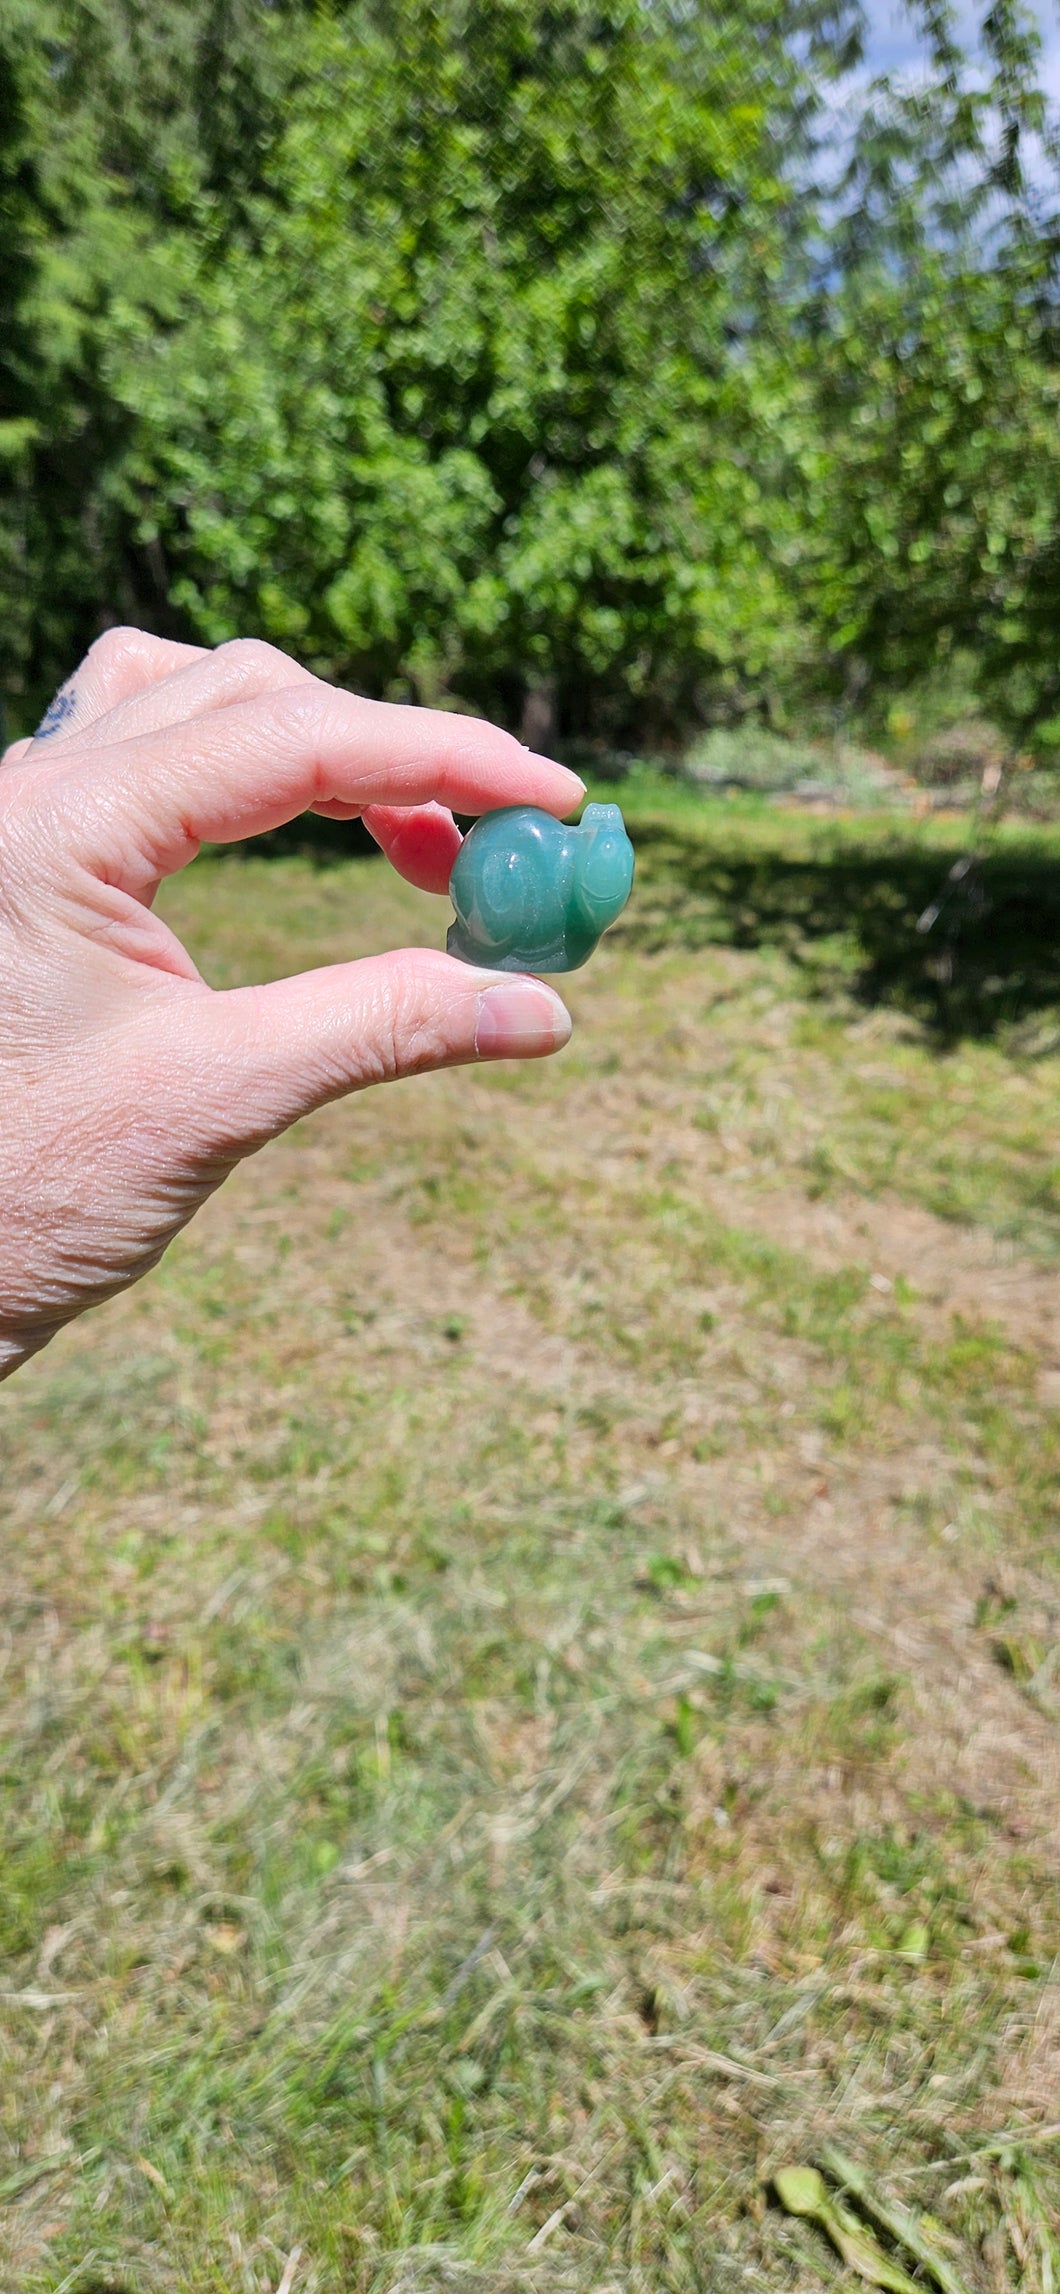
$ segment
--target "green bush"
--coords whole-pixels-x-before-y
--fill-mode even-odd
[[[841,212],[815,186],[812,144],[831,80],[851,64],[864,14],[854,0],[409,0],[173,0],[163,11],[119,0],[0,0],[0,692],[15,732],[28,725],[86,641],[115,617],[206,640],[259,632],[362,691],[477,708],[555,739],[655,747],[746,703],[772,721],[875,725],[890,696],[962,676],[970,689],[945,723],[995,719],[1020,750],[1057,717],[1060,599],[1060,355],[1053,238],[1021,184],[1020,135],[1042,125],[1035,47],[1010,8],[991,8],[981,32],[993,79],[955,50],[948,10],[920,1],[926,69],[914,103],[886,83],[866,96]],[[815,754],[739,767],[765,786],[806,778],[872,786],[871,768]],[[989,185],[995,229],[984,235],[979,194]]]
[[[683,759],[682,774],[701,786],[731,786],[768,793],[827,794],[857,802],[879,802],[891,793],[896,779],[879,756],[854,744],[824,741],[813,743],[785,738],[752,720],[738,727],[715,728],[696,741]]]
[[[928,787],[953,787],[958,784],[980,784],[985,774],[1000,768],[1006,758],[1007,744],[999,728],[988,720],[974,717],[956,723],[931,735],[914,746],[910,769],[917,780]]]

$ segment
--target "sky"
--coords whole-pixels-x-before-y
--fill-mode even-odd
[[[860,93],[868,81],[880,74],[900,77],[905,66],[912,76],[923,63],[923,48],[911,19],[911,11],[898,0],[863,0],[867,25],[864,64],[834,94],[835,139],[838,146],[850,132],[858,112]],[[1060,116],[1060,0],[1023,0],[1028,12],[1037,19],[1042,35],[1040,83]],[[953,0],[957,31],[970,56],[978,52],[978,30],[990,0]],[[1056,175],[1033,145],[1024,148],[1024,164],[1029,182],[1055,197]]]
[[[917,44],[906,13],[894,0],[865,0],[869,29],[867,62],[870,73],[898,68],[915,60]],[[1060,5],[1057,0],[1039,0],[1028,12],[1037,16],[1043,35],[1042,83],[1054,100],[1060,101]],[[959,0],[957,13],[963,33],[973,37],[986,6],[969,6],[966,0]]]

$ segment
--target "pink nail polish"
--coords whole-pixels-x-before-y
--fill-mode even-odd
[[[484,989],[479,999],[475,1038],[476,1054],[482,1058],[543,1056],[563,1046],[570,1038],[572,1022],[560,998],[540,982],[519,978]]]

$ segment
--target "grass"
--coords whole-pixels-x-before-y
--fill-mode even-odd
[[[576,1040],[554,1066],[432,1077],[323,1113],[245,1169],[141,1289],[70,1332],[0,1393],[0,1495],[8,1569],[0,1724],[0,2282],[30,2293],[396,2293],[812,2287],[854,2283],[818,2228],[775,2204],[776,2170],[851,2158],[885,2209],[909,2208],[972,2291],[1052,2294],[1060,2265],[1057,1793],[1059,1405],[1055,849],[1047,834],[1002,836],[983,872],[985,898],[948,923],[949,977],[910,928],[960,848],[957,824],[827,820],[687,796],[643,775],[625,793],[641,856],[634,908],[571,992]],[[166,912],[218,984],[415,938],[439,941],[443,909],[339,850],[205,858],[165,891]]]

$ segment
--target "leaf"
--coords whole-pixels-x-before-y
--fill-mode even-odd
[[[773,2188],[786,2212],[812,2220],[825,2233],[846,2265],[870,2285],[886,2290],[886,2294],[922,2294],[915,2281],[897,2264],[888,2257],[872,2235],[841,2203],[831,2197],[818,2170],[799,2166],[781,2170],[773,2177]]]
[[[848,2159],[832,2145],[822,2152],[824,2166],[830,2175],[857,2199],[859,2203],[890,2236],[899,2241],[933,2279],[943,2294],[969,2294],[968,2288],[949,2260],[929,2234],[926,2218],[918,2218],[898,2202],[884,2201],[874,2194],[863,2170]]]
[[[773,2179],[775,2192],[786,2212],[798,2216],[813,2217],[820,2206],[827,2201],[827,2192],[823,2179],[815,2168],[792,2167],[778,2172]]]

